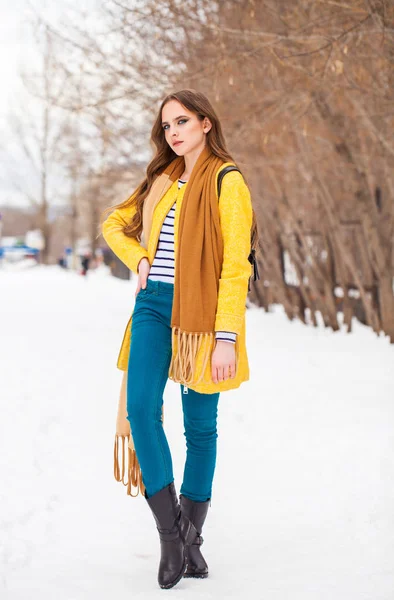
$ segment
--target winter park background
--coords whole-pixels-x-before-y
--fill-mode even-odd
[[[113,476],[113,445],[121,373],[115,366],[122,336],[133,306],[137,281],[97,234],[101,210],[128,197],[143,177],[152,153],[148,137],[159,101],[170,91],[188,87],[206,92],[220,115],[229,149],[248,179],[261,237],[258,258],[261,280],[252,283],[247,302],[246,331],[251,380],[220,396],[218,428],[218,454],[212,501],[202,537],[210,574],[207,580],[182,580],[170,593],[181,599],[332,600],[391,600],[394,596],[394,294],[394,154],[392,145],[394,86],[394,6],[384,2],[311,3],[306,0],[215,1],[185,0],[60,0],[18,0],[0,5],[2,91],[0,109],[0,600],[60,600],[155,599],[165,594],[156,583],[160,544],[153,517],[142,496],[131,498]],[[179,492],[185,457],[180,388],[169,379],[165,391],[165,428],[172,452],[176,487]]]
[[[390,599],[394,584],[393,561],[393,408],[392,347],[385,338],[377,338],[366,326],[356,324],[353,334],[303,326],[300,322],[289,322],[278,306],[271,314],[254,307],[247,310],[247,334],[252,380],[221,397],[218,427],[218,457],[212,504],[204,530],[204,550],[212,573],[206,581],[183,580],[173,591],[181,598],[223,598],[316,599]],[[155,598],[164,592],[157,587],[158,534],[142,497],[130,498],[113,477],[113,442],[120,374],[115,365],[120,335],[133,305],[135,283],[114,279],[106,271],[90,273],[87,280],[54,266],[0,271],[2,306],[1,380],[2,384],[0,530],[1,597],[9,600],[51,598],[65,599]],[[173,457],[178,492],[185,456],[179,386],[169,380],[165,392],[165,425]]]

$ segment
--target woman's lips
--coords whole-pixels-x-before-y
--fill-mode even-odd
[[[184,142],[182,141],[177,141],[179,142],[174,142],[174,144],[172,145],[176,146]]]

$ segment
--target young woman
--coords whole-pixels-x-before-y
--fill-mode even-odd
[[[143,482],[144,495],[155,519],[161,543],[161,556],[158,578],[161,588],[171,588],[183,577],[208,577],[208,566],[201,553],[202,529],[210,503],[216,458],[217,434],[217,411],[220,392],[238,387],[250,377],[245,342],[245,304],[251,272],[251,247],[257,246],[257,230],[248,187],[239,171],[229,172],[223,177],[219,199],[217,189],[219,173],[234,162],[227,151],[219,120],[207,97],[193,90],[183,90],[167,96],[162,102],[150,136],[157,151],[147,168],[146,177],[127,201],[104,212],[105,216],[115,208],[102,225],[103,236],[114,252],[138,277],[134,310],[122,345],[118,366],[127,370],[127,416]],[[162,421],[163,394],[168,378],[180,383],[187,453],[179,504],[175,489],[171,456]]]

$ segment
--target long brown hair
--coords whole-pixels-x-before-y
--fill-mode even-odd
[[[207,117],[213,125],[206,135],[206,145],[211,149],[212,153],[220,158],[225,162],[235,162],[227,150],[219,119],[207,97],[203,93],[190,89],[184,89],[166,96],[162,102],[151,132],[151,140],[156,148],[156,154],[148,165],[146,171],[146,176],[131,196],[121,203],[107,208],[101,213],[100,227],[113,210],[127,207],[136,204],[136,212],[132,219],[124,226],[123,231],[125,235],[141,240],[143,224],[142,220],[144,200],[147,196],[156,177],[178,156],[169,145],[165,138],[165,134],[162,124],[162,109],[170,100],[176,100],[187,109],[195,114],[200,121]],[[253,209],[253,220],[251,232],[251,246],[256,249],[258,244],[258,233],[255,213]]]

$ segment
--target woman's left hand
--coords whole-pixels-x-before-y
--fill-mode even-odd
[[[218,340],[217,339],[215,348],[212,354],[212,382],[217,383],[235,377],[236,361],[235,344],[226,341]]]

